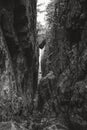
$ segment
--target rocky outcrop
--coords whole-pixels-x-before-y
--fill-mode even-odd
[[[21,96],[22,94],[27,99],[27,103],[25,104],[29,105],[32,101],[31,101],[33,98],[37,87],[38,73],[38,46],[36,42],[36,1],[32,0],[18,0],[20,1],[13,0],[10,2],[3,0],[5,1],[0,1],[0,24],[3,34],[5,40],[10,56],[13,70],[15,78],[16,86],[16,93]]]
[[[54,86],[55,90],[53,89],[56,96],[57,102],[57,111],[62,111],[65,116],[67,117],[65,119],[68,123],[68,127],[69,125],[70,129],[76,129],[84,127],[84,130],[87,124],[86,117],[86,108],[84,109],[85,104],[86,106],[86,97],[87,93],[86,91],[86,87],[87,81],[86,83],[87,75],[86,71],[87,67],[87,40],[87,36],[86,38],[87,32],[87,1],[85,0],[79,0],[81,1],[76,0],[72,0],[68,1],[69,0],[65,0],[63,1],[58,1],[60,2],[55,1],[54,7],[55,9],[53,15],[54,13],[54,18],[50,32],[51,37],[48,37],[49,39],[45,48],[45,53],[42,60],[42,70],[45,75],[51,70],[53,71],[56,77],[54,81],[53,83],[52,81],[52,86]],[[72,123],[70,122],[74,122],[73,124],[73,128],[72,127]],[[82,125],[84,124],[80,122],[85,122],[84,125]],[[51,23],[52,21],[53,19],[51,19]],[[78,119],[77,117],[78,114]],[[72,118],[73,115],[73,120]],[[77,126],[75,125],[78,124]]]

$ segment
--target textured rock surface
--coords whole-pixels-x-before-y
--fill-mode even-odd
[[[6,1],[0,1],[0,7],[1,5],[0,14],[0,24],[3,34],[12,62],[12,66],[14,73],[16,85],[16,92],[18,92],[19,94],[23,94],[27,97],[25,98],[32,100],[29,98],[34,96],[34,93],[37,87],[38,69],[38,46],[36,42],[36,5],[36,1],[26,0],[22,0],[18,1],[14,0],[10,2]],[[29,104],[29,101],[28,102]]]

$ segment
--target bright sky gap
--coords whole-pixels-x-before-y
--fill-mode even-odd
[[[45,21],[46,17],[46,8],[48,4],[50,1],[51,0],[38,0],[37,5],[41,4],[41,6],[39,6],[40,11],[44,11],[42,13],[38,13],[37,16],[37,21],[39,22],[44,26],[46,26],[46,19]]]

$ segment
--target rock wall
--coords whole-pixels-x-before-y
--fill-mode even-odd
[[[77,129],[87,125],[86,114],[86,108],[83,107],[86,105],[86,95],[87,97],[86,87],[87,81],[86,83],[87,77],[87,36],[86,38],[87,32],[87,1],[85,0],[73,0],[67,1],[69,0],[62,0],[64,1],[59,0],[59,2],[55,1],[53,13],[54,14],[54,18],[49,20],[52,22],[50,26],[51,27],[50,32],[49,31],[51,37],[48,36],[47,44],[45,48],[46,48],[43,60],[42,62],[43,72],[46,75],[49,71],[53,71],[56,77],[54,81],[55,82],[52,82],[50,86],[52,86],[52,95],[56,97],[55,99],[53,96],[54,103],[56,107],[55,106],[54,112],[55,111],[57,115],[59,111],[63,111],[63,116],[67,117],[65,119],[67,122],[70,129]],[[80,121],[81,118],[82,124]],[[84,126],[83,122],[85,122]]]
[[[32,0],[21,0],[15,1],[17,0],[11,0],[10,2],[7,0],[8,1],[3,0],[5,1],[0,0],[0,24],[7,47],[11,58],[12,64],[12,66],[14,73],[15,78],[12,79],[16,81],[16,87],[13,87],[17,89],[16,93],[19,95],[24,95],[25,98],[27,98],[27,104],[29,104],[31,103],[35,93],[37,87],[38,73],[38,45],[36,41],[36,1]]]

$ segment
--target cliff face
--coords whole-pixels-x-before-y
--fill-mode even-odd
[[[11,61],[11,65],[13,69],[14,76],[13,77],[12,82],[16,81],[15,85],[13,82],[12,86],[13,84],[12,88],[16,89],[16,93],[19,95],[24,95],[25,98],[27,98],[27,104],[30,104],[35,92],[37,87],[38,69],[38,46],[36,42],[36,1],[34,0],[21,0],[15,1],[17,0],[12,0],[9,2],[8,0],[6,1],[1,0],[0,3],[0,24],[3,34],[4,40],[5,38],[6,45],[8,49]]]
[[[80,115],[82,120],[86,120],[86,108],[84,109],[85,104],[86,106],[86,94],[87,96],[86,88],[87,72],[86,74],[87,68],[87,57],[86,59],[87,53],[87,36],[86,38],[87,32],[87,1],[85,0],[71,0],[69,1],[67,0],[57,2],[56,0],[53,8],[55,8],[53,13],[54,15],[53,19],[50,19],[52,23],[51,24],[50,26],[51,28],[49,32],[51,37],[48,36],[47,43],[44,56],[42,60],[42,70],[45,76],[49,71],[53,71],[56,77],[54,81],[54,82],[51,83],[53,91],[51,94],[54,95],[54,92],[56,96],[56,100],[54,97],[54,99],[57,112],[56,113],[59,111],[61,111],[65,112],[65,115],[68,115],[66,119],[70,119],[68,120],[68,124],[72,129],[76,129],[74,125],[74,127],[70,124],[69,123],[74,121],[76,118],[76,122],[80,122],[80,116],[77,120],[77,114],[79,117]],[[50,10],[50,5],[49,8]]]

